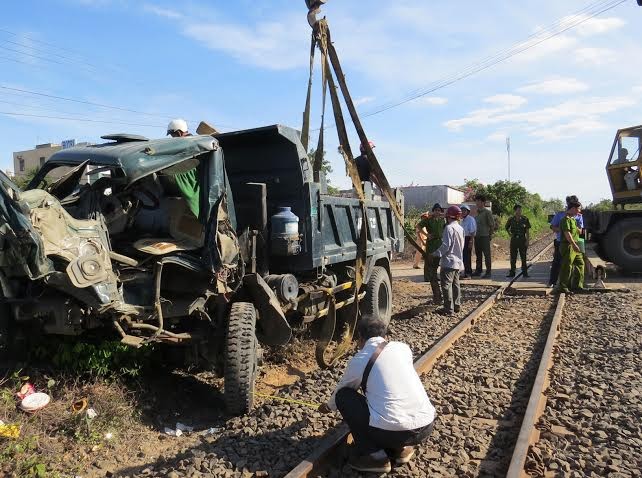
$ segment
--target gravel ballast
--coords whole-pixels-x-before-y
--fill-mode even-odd
[[[540,424],[543,430],[538,444],[532,448],[526,467],[534,476],[611,477],[641,476],[642,469],[642,294],[633,292],[626,294],[611,293],[587,296],[573,296],[568,299],[562,321],[547,404]]]

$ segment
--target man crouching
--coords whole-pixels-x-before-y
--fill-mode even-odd
[[[357,326],[359,351],[349,362],[343,375],[329,401],[318,408],[324,414],[338,409],[351,431],[354,441],[354,451],[349,460],[349,464],[353,469],[366,472],[386,473],[391,471],[391,458],[397,464],[408,463],[414,455],[414,446],[426,439],[432,432],[435,410],[414,367],[411,349],[405,343],[385,341],[387,326],[378,319],[362,319]],[[361,387],[362,393],[357,392]]]

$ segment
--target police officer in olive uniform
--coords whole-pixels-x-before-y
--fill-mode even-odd
[[[438,304],[442,303],[442,297],[439,277],[437,273],[440,258],[433,256],[433,253],[438,250],[442,243],[442,236],[445,225],[444,212],[443,208],[437,202],[432,209],[432,213],[423,215],[416,227],[417,231],[426,228],[427,234],[426,245],[425,249],[426,253],[426,258],[424,262],[424,280],[430,283],[433,294],[433,303]]]
[[[506,223],[505,228],[510,233],[510,270],[506,277],[514,277],[516,273],[516,264],[518,251],[520,256],[523,276],[528,278],[526,257],[529,240],[529,231],[531,226],[528,218],[522,215],[522,206],[517,203],[514,207],[514,216],[510,217]]]

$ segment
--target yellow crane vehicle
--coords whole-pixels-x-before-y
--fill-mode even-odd
[[[640,175],[642,164],[641,148],[642,144],[642,125],[619,129],[615,137],[606,166],[606,171],[612,194],[614,210],[598,211],[588,210],[584,211],[584,220],[589,239],[596,244],[595,250],[601,259],[613,263],[627,272],[642,272],[642,209],[625,208],[626,205],[642,205],[642,185]]]

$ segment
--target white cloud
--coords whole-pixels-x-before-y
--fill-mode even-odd
[[[548,141],[553,141],[575,137],[587,133],[601,130],[608,129],[608,125],[598,120],[589,118],[578,118],[566,123],[560,124],[547,128],[539,128],[529,133],[530,136]]]
[[[496,131],[487,136],[486,140],[493,142],[505,142],[507,137],[509,136],[509,132],[502,130],[498,131]]]
[[[437,106],[444,105],[448,103],[448,98],[442,97],[423,97],[416,100],[416,104],[422,105],[420,104],[431,106]]]
[[[609,17],[603,18],[595,17],[591,18],[586,14],[578,16],[576,15],[564,17],[562,20],[562,26],[567,27],[572,25],[576,25],[574,28],[578,35],[583,36],[589,36],[597,34],[605,33],[612,30],[620,28],[626,24],[625,21],[617,17]]]
[[[509,94],[499,94],[482,99],[485,102],[496,106],[495,107],[478,109],[471,112],[465,117],[460,119],[450,120],[444,123],[447,128],[453,131],[459,131],[465,126],[481,126],[501,122],[497,120],[501,115],[519,108],[527,102],[526,98],[520,96]]]
[[[483,100],[487,102],[495,102],[499,107],[474,110],[462,118],[447,121],[444,125],[452,131],[459,131],[466,126],[487,126],[499,124],[512,124],[514,129],[519,129],[534,137],[542,139],[558,139],[575,136],[588,131],[592,131],[606,127],[600,120],[600,116],[605,114],[636,105],[640,99],[635,97],[591,97],[566,101],[555,105],[529,111],[516,111],[523,104],[515,99],[510,100],[511,95],[497,95]],[[495,140],[499,136],[492,134],[486,139]]]
[[[523,93],[546,94],[554,95],[574,93],[588,90],[590,86],[574,78],[555,78],[533,83],[519,88],[516,90]]]
[[[484,102],[498,105],[506,109],[506,110],[510,110],[518,108],[527,102],[527,99],[521,96],[510,94],[497,94],[483,99]]]
[[[559,35],[545,40],[546,41],[541,41],[544,37],[538,36],[529,41],[524,43],[523,46],[529,48],[514,57],[516,61],[525,63],[539,60],[543,58],[566,50],[576,45],[578,41],[575,37],[568,35]]]
[[[633,93],[638,94],[642,94],[642,85],[637,85],[639,86],[634,86],[632,89]]]
[[[573,53],[575,63],[595,66],[599,66],[614,62],[617,53],[613,50],[605,48],[589,47],[577,48]]]
[[[208,48],[225,52],[235,57],[238,61],[269,69],[280,70],[305,66],[308,61],[308,55],[306,45],[309,41],[309,27],[298,18],[286,18],[281,21],[266,21],[254,26],[248,26],[237,24],[219,22],[215,23],[190,20],[185,23],[183,33],[187,36],[199,42]]]
[[[364,96],[366,97],[361,97],[354,100],[354,105],[357,107],[364,104],[370,103],[375,100],[375,97],[369,96]]]
[[[159,7],[155,5],[149,4],[143,4],[143,11],[165,18],[170,19],[179,19],[183,18],[183,14],[177,11],[170,9]]]

